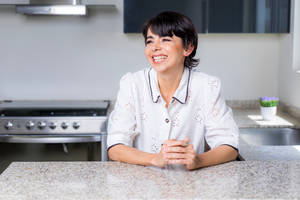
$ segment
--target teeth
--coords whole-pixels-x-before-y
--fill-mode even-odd
[[[162,60],[167,58],[167,56],[156,56],[154,57],[153,57],[156,62],[158,62]]]

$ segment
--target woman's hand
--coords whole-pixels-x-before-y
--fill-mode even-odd
[[[194,145],[190,143],[190,140],[191,139],[187,138],[183,140],[170,140],[166,141],[166,147],[164,148],[165,152],[165,159],[168,160],[168,164],[183,164],[188,170],[192,170],[198,168],[199,168],[200,162],[200,161],[194,150],[193,146]]]
[[[156,154],[153,158],[151,162],[152,164],[153,165],[157,167],[163,168],[167,165],[169,160],[168,161],[167,156],[166,149],[167,145],[165,144],[166,143],[162,144],[160,153]],[[170,141],[172,140],[167,140]]]
[[[194,150],[193,146],[190,142],[190,141],[189,137],[184,140],[166,140],[162,146],[160,153],[156,154],[152,160],[152,164],[155,166],[163,168],[168,164],[183,164],[188,170],[192,170],[198,168],[200,162]]]

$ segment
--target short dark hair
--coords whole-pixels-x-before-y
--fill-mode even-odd
[[[199,59],[195,59],[194,57],[196,53],[198,42],[198,35],[196,30],[190,18],[180,13],[172,11],[164,11],[144,23],[142,31],[146,43],[148,29],[150,29],[153,33],[158,35],[162,37],[164,36],[168,36],[172,37],[174,35],[181,38],[183,43],[183,48],[188,48],[190,45],[194,47],[193,51],[189,56],[185,58],[184,66],[190,68],[195,67],[199,64]]]

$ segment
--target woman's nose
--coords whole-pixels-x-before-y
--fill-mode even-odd
[[[161,49],[161,45],[159,40],[155,40],[157,41],[154,41],[152,49],[153,51],[160,50]]]

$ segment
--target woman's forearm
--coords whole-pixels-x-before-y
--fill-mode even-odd
[[[110,148],[108,152],[109,158],[112,160],[122,162],[139,165],[145,165],[143,166],[152,165],[154,164],[152,162],[155,156],[155,154],[154,154],[143,152],[134,148],[122,144],[118,144]]]
[[[231,147],[226,145],[222,145],[220,146],[215,148],[207,152],[197,155],[199,162],[197,168],[205,167],[219,164],[231,161],[236,159],[238,155],[237,151]]]

